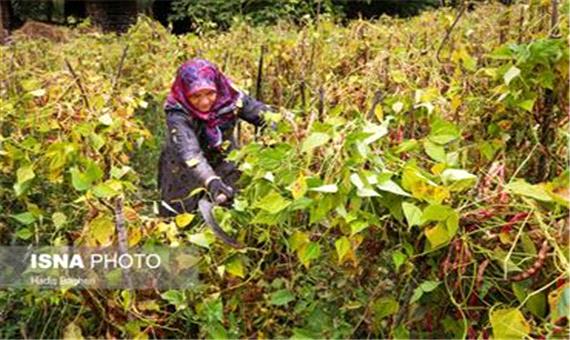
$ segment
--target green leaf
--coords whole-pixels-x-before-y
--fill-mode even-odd
[[[357,189],[357,196],[360,197],[379,197],[380,195],[374,189],[368,188]]]
[[[490,254],[493,259],[497,261],[501,268],[503,268],[507,272],[520,272],[523,270],[518,265],[513,262],[511,258],[507,258],[508,253],[504,250],[498,247],[494,249],[494,251]]]
[[[544,318],[547,313],[547,301],[545,292],[540,292],[540,293],[530,296],[525,305],[531,313],[540,318]]]
[[[465,180],[472,180],[477,178],[476,176],[464,170],[460,169],[447,169],[442,172],[441,177],[445,184],[447,184],[453,182]]]
[[[221,323],[217,321],[215,322],[209,323],[206,327],[208,331],[208,338],[215,339],[228,339],[230,338],[226,330]]]
[[[424,292],[423,291],[420,287],[417,287],[414,291],[409,303],[411,304],[416,302],[420,300],[420,299],[423,295]]]
[[[24,227],[25,228],[18,229],[16,233],[16,236],[21,239],[26,240],[30,239],[33,235],[32,231],[28,228]]]
[[[111,170],[111,177],[115,179],[119,179],[123,177],[124,175],[133,170],[131,167],[127,166],[117,167],[113,166]]]
[[[424,281],[420,286],[423,291],[426,292],[430,292],[434,290],[438,287],[441,282],[437,281]]]
[[[361,220],[357,220],[350,223],[351,231],[351,236],[353,236],[359,232],[369,227],[370,225],[371,224],[367,221]]]
[[[281,211],[290,205],[291,203],[290,201],[282,197],[277,191],[272,191],[264,197],[259,201],[254,204],[254,207],[259,208],[271,214],[275,214]]]
[[[534,107],[535,99],[527,99],[519,102],[518,101],[516,105],[521,108],[531,113]]]
[[[460,169],[445,169],[441,174],[441,178],[444,184],[449,187],[450,190],[458,191],[463,190],[470,187],[474,185],[477,179],[476,176],[464,170]]]
[[[434,290],[439,286],[441,282],[437,281],[425,281],[421,284],[415,289],[411,299],[410,302],[411,303],[417,302],[422,297],[424,293],[426,293],[430,292]]]
[[[521,71],[515,66],[511,66],[509,69],[503,76],[504,81],[506,85],[509,85],[512,80],[513,79],[518,76],[520,75]]]
[[[105,144],[105,138],[102,136],[96,133],[91,133],[89,137],[89,144],[94,150],[99,151]]]
[[[396,271],[398,271],[402,264],[403,265],[404,264],[407,258],[407,256],[399,250],[398,250],[392,253],[392,259],[394,263]]]
[[[323,145],[329,142],[329,141],[331,137],[327,134],[326,133],[314,132],[306,139],[305,140],[302,145],[302,152],[306,152],[310,151],[315,148]]]
[[[290,302],[295,300],[295,299],[294,295],[288,290],[286,289],[282,289],[272,293],[270,297],[270,304],[272,305],[281,306],[286,305]]]
[[[120,188],[121,184],[117,181],[110,180],[103,183],[101,183],[92,188],[93,192],[94,195],[100,198],[110,198],[116,196],[121,193],[120,192]]]
[[[66,215],[60,212],[54,212],[56,213],[52,214],[52,220],[54,224],[58,229],[62,227],[66,224],[67,220],[67,219]]]
[[[233,256],[226,264],[226,270],[231,274],[238,277],[243,278],[245,277],[245,271],[242,259],[238,256]]]
[[[208,323],[218,322],[222,322],[224,314],[223,302],[217,294],[213,294],[213,295],[209,297],[201,304],[197,310],[203,320],[204,320]]]
[[[565,316],[567,319],[570,315],[570,287],[566,286],[565,288],[564,286],[560,288],[562,288],[562,292],[557,304],[557,314],[560,316]]]
[[[329,185],[324,185],[317,187],[308,189],[311,191],[327,193],[336,193],[338,190],[338,188],[336,184],[327,184]]]
[[[79,191],[83,191],[89,189],[97,178],[96,179],[93,175],[92,177],[89,172],[84,173],[80,171],[77,167],[74,167],[70,169],[72,180],[72,184],[75,189]]]
[[[522,233],[521,238],[521,243],[523,250],[527,253],[532,255],[536,255],[537,251],[536,247],[534,243],[528,234],[524,233]]]
[[[355,185],[357,188],[358,189],[363,189],[365,186],[364,182],[362,180],[359,175],[360,174],[354,173],[352,175],[351,173],[350,179],[351,183]]]
[[[387,134],[388,133],[387,124],[378,125],[376,124],[369,123],[363,128],[363,132],[371,134],[367,138],[363,140],[364,144],[368,145],[376,141]]]
[[[349,240],[346,236],[342,236],[342,237],[336,240],[335,242],[335,246],[337,254],[339,259],[338,262],[341,263],[343,262],[345,256],[347,255],[351,248],[351,245]]]
[[[422,225],[428,222],[435,221],[439,222],[440,221],[445,221],[451,213],[455,211],[450,207],[445,205],[437,204],[432,204],[427,207],[424,210],[421,217],[421,225]]]
[[[446,226],[448,234],[448,238],[451,239],[455,236],[459,227],[459,215],[456,211],[451,211],[446,221]]]
[[[183,292],[176,290],[169,290],[160,295],[162,296],[161,297],[169,303],[175,306],[177,310],[185,309],[187,306],[186,299]]]
[[[199,233],[193,234],[188,235],[188,239],[190,242],[202,247],[209,249],[210,245],[214,242],[214,237],[209,234],[207,234],[203,232]]]
[[[494,338],[498,339],[525,338],[530,332],[530,326],[519,309],[512,308],[500,309],[491,310],[490,315],[490,320],[493,332]]]
[[[540,184],[534,185],[528,183],[524,180],[518,179],[510,183],[505,187],[514,194],[532,198],[538,200],[547,202],[552,201],[552,199],[547,190]]]
[[[298,252],[298,253],[300,260],[305,267],[308,267],[310,262],[315,259],[317,259],[320,255],[320,248],[319,244],[314,242],[310,242],[301,248]]]
[[[409,139],[411,140],[406,140],[399,144],[397,148],[393,151],[397,154],[398,154],[415,150],[419,148],[419,143],[418,141],[414,139]]]
[[[424,148],[425,151],[428,156],[435,161],[443,163],[447,162],[446,161],[446,155],[444,147],[440,145],[434,143],[429,140],[424,140],[423,144]]]
[[[410,228],[415,225],[416,226],[420,226],[422,213],[421,209],[411,203],[403,202],[402,205],[402,209],[404,213],[404,215],[408,224],[409,229]]]
[[[431,142],[438,144],[446,144],[460,137],[460,132],[458,128],[453,124],[445,120],[440,118],[436,118],[431,124],[431,131],[428,138]]]
[[[16,173],[17,177],[17,181],[20,185],[21,184],[34,178],[35,176],[32,163],[28,165],[19,168]]]
[[[379,323],[382,319],[388,316],[396,314],[399,310],[399,306],[398,302],[394,297],[390,296],[386,296],[378,299],[373,303],[372,308],[374,315],[375,323]]]
[[[531,295],[525,303],[525,307],[532,313],[536,316],[543,319],[546,315],[547,303],[546,294],[543,292],[539,292],[539,293]],[[528,296],[527,291],[529,291],[529,284],[524,282],[512,282],[512,288],[514,293],[517,299],[522,304]]]
[[[311,329],[299,328],[293,328],[293,334],[291,338],[292,340],[303,339],[303,340],[310,339],[321,339],[322,336],[317,332]]]
[[[399,325],[395,327],[392,336],[392,338],[397,339],[410,339],[410,335],[409,331],[406,327],[404,323],[400,323]]]
[[[394,194],[407,197],[411,197],[411,195],[405,191],[395,182],[389,179],[377,184],[377,188],[382,191],[390,192]]]
[[[36,217],[30,212],[24,212],[26,213],[22,213],[14,215],[10,215],[11,217],[15,219],[19,222],[25,225],[28,225],[33,223],[36,221]]]

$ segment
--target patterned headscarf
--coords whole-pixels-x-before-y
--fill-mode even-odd
[[[237,102],[241,94],[232,86],[231,82],[215,65],[208,61],[203,59],[194,58],[187,61],[178,69],[176,77],[165,103],[164,108],[177,108],[181,109],[194,118],[204,122],[205,130],[205,134],[209,146],[213,148],[218,148],[222,142],[222,134],[219,126],[235,118],[233,114]],[[209,112],[201,112],[194,107],[188,99],[190,95],[202,89],[211,89],[217,91],[217,97]]]

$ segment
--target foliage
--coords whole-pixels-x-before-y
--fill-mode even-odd
[[[109,244],[116,241],[112,211],[106,207],[117,195],[124,195],[129,244],[160,243],[174,246],[196,244],[199,248],[200,283],[193,290],[149,291],[0,291],[0,302],[5,308],[0,334],[4,338],[22,337],[21,328],[28,337],[94,336],[195,338],[200,337],[437,338],[533,336],[562,337],[568,330],[565,313],[569,304],[567,219],[569,200],[567,83],[568,47],[561,39],[548,38],[544,3],[514,9],[523,15],[523,29],[496,26],[505,8],[497,4],[483,5],[463,17],[437,63],[433,37],[442,37],[455,15],[450,9],[427,12],[411,19],[381,18],[376,21],[354,21],[344,28],[325,18],[302,27],[282,22],[274,26],[252,27],[240,21],[220,34],[173,36],[157,23],[143,17],[123,36],[70,30],[68,43],[21,39],[0,48],[8,61],[0,66],[2,78],[0,110],[0,239],[3,244]],[[266,46],[261,97],[281,110],[265,117],[276,122],[276,131],[268,130],[254,140],[252,127],[243,126],[243,147],[230,155],[243,172],[233,207],[215,211],[221,226],[247,246],[241,250],[229,249],[216,240],[197,215],[185,214],[169,221],[155,217],[157,157],[164,133],[162,105],[178,64],[198,54],[215,62],[244,90],[254,89],[260,46]],[[540,102],[547,88],[555,94],[555,139],[543,146],[529,121],[543,114]],[[538,181],[533,165],[543,152],[556,170],[544,181]],[[567,36],[568,18],[563,14],[560,26]],[[528,278],[514,279],[536,267]],[[498,36],[506,34],[507,40],[502,45]]]
[[[320,5],[316,1],[310,1],[288,0],[284,1],[268,0],[259,1],[239,0],[234,0],[221,2],[215,0],[201,1],[175,0],[172,4],[172,12],[169,16],[169,21],[175,21],[189,18],[192,24],[194,30],[201,31],[214,28],[226,29],[230,27],[236,17],[242,16],[247,21],[255,25],[264,24],[272,24],[276,23],[278,19],[288,19],[295,20],[304,16],[314,16],[319,6],[322,14],[339,14],[339,8],[330,0],[321,1]]]

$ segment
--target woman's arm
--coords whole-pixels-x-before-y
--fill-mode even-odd
[[[261,102],[242,92],[242,99],[241,107],[238,112],[238,116],[248,122],[254,125],[262,128],[265,126],[266,122],[262,114],[266,111],[274,111],[271,107]]]
[[[191,170],[193,176],[199,179],[200,183],[207,187],[207,186],[212,179],[216,178],[216,174],[204,156],[195,133],[189,125],[184,113],[180,111],[176,111],[172,110],[167,113],[167,119],[168,137],[174,148],[177,154]]]

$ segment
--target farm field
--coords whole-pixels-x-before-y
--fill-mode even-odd
[[[0,338],[290,338],[567,338],[569,334],[570,295],[569,158],[569,95],[568,1],[562,1],[553,20],[550,1],[533,1],[527,5],[480,4],[458,16],[457,9],[442,8],[404,19],[384,16],[376,20],[355,20],[344,26],[328,18],[308,19],[302,27],[282,20],[277,25],[253,27],[237,20],[227,32],[175,35],[144,15],[124,34],[102,33],[86,22],[73,29],[54,27],[55,40],[14,34],[11,43],[0,46],[0,239],[2,246],[51,245],[106,246],[117,242],[116,223],[117,206],[121,207],[129,247],[150,244],[197,248],[192,262],[200,278],[192,288],[163,290],[0,289]],[[213,61],[244,91],[278,109],[265,117],[277,125],[258,134],[246,123],[240,127],[240,148],[229,156],[241,169],[240,190],[231,207],[217,207],[214,215],[224,229],[246,247],[236,250],[219,241],[194,211],[169,219],[158,217],[157,163],[165,133],[164,103],[179,64],[197,56]]]

